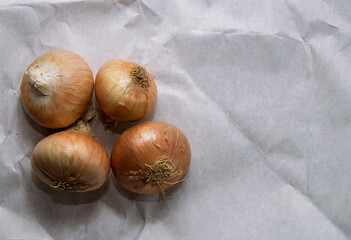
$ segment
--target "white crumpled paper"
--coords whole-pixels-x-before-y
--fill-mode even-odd
[[[78,1],[7,1],[0,2],[0,77],[1,99],[0,134],[0,239],[216,239],[285,239],[348,239],[351,235],[351,26],[351,2],[347,0],[270,0],[166,1],[162,0]],[[170,123],[180,128],[188,138],[192,148],[191,170],[187,180],[168,190],[165,202],[160,202],[157,195],[143,196],[131,193],[121,188],[111,174],[109,180],[100,190],[81,194],[57,192],[40,182],[31,171],[30,162],[31,151],[38,141],[54,131],[39,127],[26,115],[21,103],[19,86],[25,69],[38,56],[52,49],[64,49],[76,52],[88,62],[95,75],[102,64],[111,59],[124,59],[143,64],[154,77],[158,88],[157,104],[152,114],[145,120],[158,120]],[[97,117],[92,123],[93,134],[110,151],[119,134],[133,124],[123,123],[114,131],[104,131],[102,123]]]

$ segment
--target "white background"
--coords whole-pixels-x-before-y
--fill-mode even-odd
[[[78,1],[6,1],[0,3],[0,97],[0,239],[238,239],[319,239],[348,239],[351,235],[351,34],[351,2],[333,0],[270,0],[166,1],[162,0]],[[164,202],[158,202],[158,195],[144,196],[130,193],[120,187],[111,173],[109,180],[100,190],[82,194],[56,192],[39,181],[31,171],[30,162],[31,151],[38,141],[54,131],[39,127],[25,113],[21,103],[19,86],[25,69],[38,56],[52,49],[63,49],[76,52],[87,61],[95,75],[102,64],[111,59],[124,59],[143,64],[155,79],[158,89],[158,97],[155,109],[147,119],[168,122],[180,128],[188,138],[192,148],[191,170],[188,179],[170,189]],[[101,121],[97,118],[92,121],[93,135],[110,151],[119,134],[133,124],[122,123],[113,131],[104,131]]]

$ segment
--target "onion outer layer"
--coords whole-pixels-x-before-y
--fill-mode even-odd
[[[172,125],[164,122],[153,121],[151,122],[145,122],[135,125],[124,132],[117,140],[112,150],[111,157],[111,167],[116,178],[122,186],[130,191],[142,194],[151,194],[160,192],[164,195],[164,191],[175,184],[179,182],[189,167],[191,156],[190,144],[185,136],[179,129]]]
[[[40,141],[35,147],[32,154],[31,161],[32,168],[40,180],[57,190],[76,192],[84,192],[94,190],[100,188],[107,180],[110,169],[110,164],[109,157],[105,149],[98,141],[88,134],[75,128],[53,134]]]
[[[38,57],[27,69],[23,76],[21,84],[21,95],[23,106],[30,117],[37,123],[42,126],[50,128],[61,128],[69,126],[77,120],[82,114],[89,103],[92,96],[94,83],[93,75],[91,69],[82,57],[72,52],[61,50],[55,50],[46,53]]]
[[[156,85],[151,75],[147,72],[145,68],[135,63],[123,60],[112,60],[103,65],[98,72],[95,81],[95,96],[100,107],[112,120],[125,122],[126,121],[137,121],[149,115],[153,108],[157,97],[157,90]]]

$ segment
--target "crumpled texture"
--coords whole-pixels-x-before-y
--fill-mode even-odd
[[[347,239],[351,237],[351,126],[351,2],[347,0],[275,0],[165,1],[161,0],[75,1],[8,0],[0,2],[0,77],[1,99],[0,132],[0,239],[233,239]],[[109,180],[100,190],[81,194],[57,192],[40,182],[31,171],[30,162],[31,151],[37,142],[53,132],[36,125],[26,114],[21,103],[19,86],[26,67],[39,55],[54,48],[75,51],[89,63],[95,75],[102,64],[110,59],[124,59],[143,64],[155,79],[158,89],[158,99],[154,112],[145,120],[156,120],[168,122],[180,128],[188,138],[192,148],[192,164],[187,180],[168,190],[166,200],[160,202],[157,195],[143,196],[131,193],[119,186],[111,173]],[[115,141],[123,131],[135,123],[120,123],[115,130],[104,130],[101,120],[97,118],[92,121],[92,133],[110,152]]]

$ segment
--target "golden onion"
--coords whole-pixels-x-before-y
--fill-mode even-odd
[[[111,166],[114,174],[117,180],[122,186],[130,191],[142,194],[151,194],[161,192],[161,198],[164,198],[164,191],[175,184],[178,183],[189,167],[191,156],[191,151],[189,143],[186,137],[179,129],[174,126],[164,122],[151,121],[138,124],[125,131],[117,140],[112,150],[111,157]]]
[[[42,126],[50,128],[60,128],[68,126],[75,122],[83,113],[90,101],[92,96],[94,83],[92,71],[86,62],[78,55],[72,52],[61,50],[54,50],[46,53],[38,57],[27,69],[23,76],[21,87],[21,96],[23,105],[26,111],[35,122]]]
[[[145,68],[135,63],[122,60],[114,60],[106,63],[101,67],[97,74],[95,81],[95,96],[100,107],[112,120],[119,121],[134,121],[139,120],[147,116],[152,110],[156,101],[157,95],[157,90],[156,85],[151,75],[147,72]]]
[[[39,179],[56,190],[60,190],[74,192],[84,192],[94,190],[99,188],[104,184],[108,177],[110,169],[110,162],[108,154],[102,145],[94,138],[90,134],[90,128],[80,121],[77,127],[53,134],[40,141],[35,147],[32,154],[31,161],[32,168]]]

